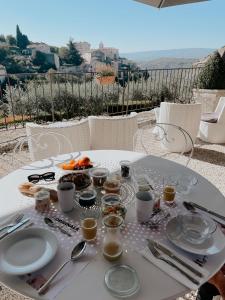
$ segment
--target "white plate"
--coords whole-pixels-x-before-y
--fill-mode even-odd
[[[22,275],[33,272],[45,266],[55,255],[57,250],[58,244],[56,236],[48,230],[41,228],[31,228],[27,229],[21,230],[10,235],[6,238],[1,241],[0,246],[0,270],[5,273],[13,275]]]
[[[62,163],[56,164],[55,166],[60,169],[60,172],[61,170],[64,174],[71,173],[87,173],[91,170],[93,170],[93,169],[98,167],[101,164],[96,162],[91,162],[93,166],[94,167],[86,169],[80,170],[65,170],[61,167]],[[65,162],[63,163],[68,163],[69,161]]]
[[[197,245],[189,242],[185,239],[181,232],[180,227],[178,223],[176,216],[175,218],[171,219],[167,224],[166,230],[167,238],[176,246],[188,252],[201,255],[212,255],[220,252],[224,249],[225,245],[225,239],[224,235],[218,226],[217,229],[213,235],[202,243]]]

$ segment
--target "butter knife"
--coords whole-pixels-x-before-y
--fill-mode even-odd
[[[0,240],[4,238],[19,228],[25,224],[30,221],[30,218],[27,218],[23,220],[14,226],[7,230],[4,234],[0,236]]]
[[[193,205],[196,209],[197,208],[214,216],[224,221],[225,221],[225,217],[215,212],[208,209],[193,202],[190,202],[192,206]]]
[[[200,277],[201,279],[203,276],[203,274],[197,270],[196,269],[185,262],[180,258],[173,254],[172,251],[171,251],[167,248],[160,244],[155,241],[150,240],[152,241],[152,242],[155,246],[157,248],[165,254],[171,258],[175,260],[183,266],[185,267],[196,275]]]

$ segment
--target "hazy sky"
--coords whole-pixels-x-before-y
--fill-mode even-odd
[[[106,46],[113,46],[119,48],[121,52],[129,52],[147,50],[155,50],[181,48],[205,47],[210,48],[217,48],[225,45],[225,0],[211,0],[211,1],[162,9],[160,10],[137,2],[132,0],[9,0],[0,0],[0,33],[15,35],[16,24],[19,24],[21,31],[28,35],[29,39],[33,41],[42,41],[52,45],[61,46],[66,44],[71,36],[76,41],[89,41],[95,48],[102,40]]]

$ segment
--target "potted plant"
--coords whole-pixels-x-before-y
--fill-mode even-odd
[[[115,73],[114,69],[110,66],[106,66],[108,65],[104,66],[100,67],[102,68],[98,68],[97,73],[96,80],[102,85],[106,85],[113,84],[115,81]]]
[[[202,113],[209,112],[213,112],[215,109],[221,96],[225,96],[225,62],[217,50],[209,58],[206,62],[199,74],[195,84],[195,89],[193,89],[193,95],[195,102],[199,102],[202,103]]]

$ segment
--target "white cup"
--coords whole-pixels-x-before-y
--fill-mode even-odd
[[[148,191],[140,191],[136,193],[136,213],[137,221],[140,222],[140,223],[149,221],[150,218],[153,211],[154,201],[154,194]]]
[[[71,211],[74,207],[74,199],[75,187],[74,183],[70,182],[61,182],[63,183],[59,183],[57,187],[57,191],[59,203],[60,209],[61,207],[62,212],[67,212]]]

